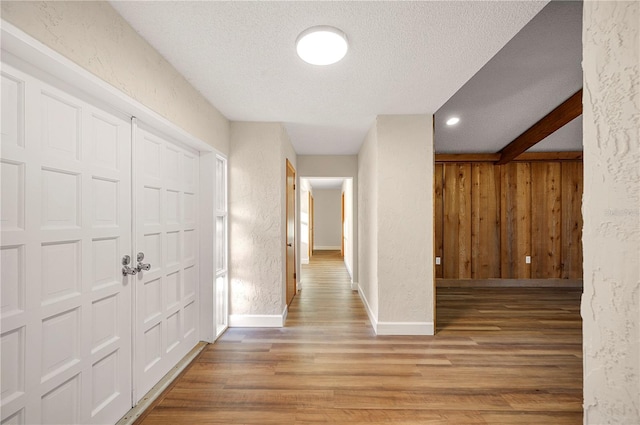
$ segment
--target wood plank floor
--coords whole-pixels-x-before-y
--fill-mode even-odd
[[[582,368],[581,323],[579,312],[580,291],[575,289],[459,288],[437,288],[437,335],[429,337],[376,337],[358,295],[349,289],[348,276],[338,253],[319,251],[303,269],[304,287],[292,303],[285,329],[229,329],[217,343],[208,346],[154,408],[138,421],[144,425],[169,424],[406,424],[582,424]]]

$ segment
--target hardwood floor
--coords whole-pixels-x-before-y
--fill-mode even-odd
[[[218,342],[208,346],[153,409],[138,421],[144,425],[165,424],[406,424],[582,424],[582,371],[581,320],[579,314],[580,291],[575,289],[459,288],[437,288],[437,335],[429,337],[379,337],[374,334],[357,293],[350,290],[347,274],[338,253],[317,252],[309,266],[303,266],[303,289],[292,302],[285,328],[259,329],[236,328],[228,330]]]

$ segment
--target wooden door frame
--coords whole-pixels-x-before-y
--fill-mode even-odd
[[[297,292],[296,265],[296,253],[295,230],[296,223],[295,204],[296,206],[295,197],[296,171],[291,163],[287,158],[286,164],[285,193],[286,191],[285,202],[286,211],[285,222],[285,268],[286,272],[285,281],[285,302],[288,306]],[[291,261],[293,262],[293,283],[292,281],[293,292],[289,299],[290,278],[289,269]],[[292,249],[293,253],[291,260],[288,253],[288,244],[291,236]],[[290,214],[292,214],[293,224],[291,227],[292,234],[289,233],[290,229],[289,222]],[[290,189],[289,182],[290,172],[293,180],[293,187]],[[289,209],[290,200],[293,200],[293,211]]]

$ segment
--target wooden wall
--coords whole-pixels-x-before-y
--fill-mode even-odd
[[[582,222],[581,205],[583,186],[583,163],[575,161],[534,161],[530,162],[513,162],[498,166],[490,162],[435,163],[435,240],[436,256],[441,257],[441,264],[436,266],[436,277],[450,279],[549,279],[553,278],[582,279],[582,253],[581,236]],[[526,263],[525,256],[531,256],[531,264]]]

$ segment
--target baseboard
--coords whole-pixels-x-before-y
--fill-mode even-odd
[[[356,282],[351,282],[351,290],[355,291],[359,291],[359,284]]]
[[[341,250],[341,246],[315,246],[314,249],[314,251],[319,250],[330,250],[332,251],[339,250],[337,251]]]
[[[378,322],[376,317],[372,310],[360,285],[358,285],[358,293],[364,305],[371,324],[374,330],[375,331],[376,331]]]
[[[139,418],[147,413],[147,409],[150,409],[155,403],[155,402],[163,393],[199,355],[209,343],[201,341],[178,362],[167,374],[142,397],[139,403],[125,414],[115,425],[133,425]]]
[[[462,288],[473,287],[511,287],[534,288],[572,288],[581,289],[583,286],[583,279],[436,279],[436,287],[458,287]]]
[[[346,255],[345,257],[345,261],[343,261],[344,265],[347,270],[352,282],[353,282],[353,274],[351,268],[347,262],[346,261]],[[357,289],[357,288],[358,287],[354,288]]]
[[[233,314],[229,316],[229,327],[238,327],[243,328],[247,327],[260,328],[276,328],[283,327],[288,313],[288,308],[286,307],[281,315],[235,315]]]
[[[378,322],[376,330],[376,335],[396,335],[400,336],[402,335],[406,336],[411,335],[434,335],[434,322]]]
[[[310,264],[309,263],[309,259],[308,258],[305,258],[301,259],[301,264],[306,265]]]

